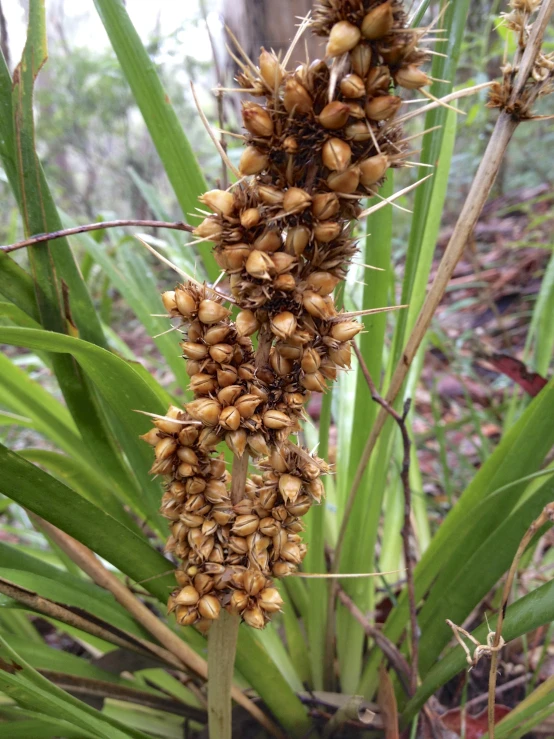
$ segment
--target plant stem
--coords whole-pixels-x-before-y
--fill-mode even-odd
[[[127,226],[135,226],[153,228],[162,228],[190,232],[195,228],[183,222],[170,222],[150,220],[143,220],[128,219],[124,220],[119,220],[98,222],[42,234],[35,235],[25,240],[6,246],[0,246],[0,252],[9,253],[26,247],[35,245],[56,239],[87,232]]]

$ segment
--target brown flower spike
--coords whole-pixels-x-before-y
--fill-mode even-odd
[[[186,327],[186,338],[181,344],[195,398],[182,410],[172,407],[143,438],[154,447],[156,459],[151,471],[167,479],[161,511],[172,523],[167,550],[182,562],[176,574],[178,585],[168,603],[180,624],[206,627],[225,608],[259,629],[283,603],[270,578],[287,576],[300,565],[307,549],[301,540],[302,518],[324,495],[321,475],[329,470],[325,462],[289,440],[298,431],[311,392],[324,392],[339,370],[351,366],[351,342],[363,326],[337,311],[332,291],[344,279],[356,247],[350,224],[362,212],[360,201],[378,188],[389,168],[403,165],[402,127],[394,121],[402,101],[397,88],[416,89],[430,82],[420,67],[426,56],[417,46],[423,30],[407,28],[402,3],[395,0],[321,0],[315,7],[312,30],[327,39],[326,57],[288,72],[274,54],[262,49],[258,67],[245,62],[237,82],[260,101],[242,104],[247,144],[239,164],[243,179],[228,191],[212,190],[199,199],[213,213],[195,229],[198,236],[214,240],[216,260],[228,277],[231,294],[240,311],[234,320],[214,291],[188,283],[162,295],[166,310]],[[243,499],[233,505],[230,489],[231,477],[216,449],[223,440],[236,457],[251,456],[258,470],[247,479]],[[250,337],[257,334],[256,352]]]

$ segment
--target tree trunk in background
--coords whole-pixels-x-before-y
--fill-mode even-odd
[[[244,50],[252,60],[256,63],[261,45],[284,56],[301,20],[313,8],[313,0],[223,0],[223,14],[224,20],[238,40]],[[323,57],[323,43],[307,31],[299,42],[293,54],[289,67],[293,66],[306,60],[305,43],[307,43],[311,59]],[[228,64],[234,77],[237,68],[231,68],[234,63],[228,56]],[[234,51],[232,42],[229,47]]]

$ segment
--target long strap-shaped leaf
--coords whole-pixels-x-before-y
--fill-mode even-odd
[[[197,199],[207,188],[194,154],[167,94],[159,78],[154,65],[142,43],[123,4],[118,0],[95,0],[95,5],[146,124],[185,217],[198,207]],[[203,251],[203,261],[209,279],[214,280],[220,271],[211,253]]]

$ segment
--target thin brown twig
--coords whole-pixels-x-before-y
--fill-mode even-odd
[[[93,223],[47,233],[35,235],[22,241],[10,245],[0,246],[0,252],[9,253],[20,249],[53,240],[83,233],[99,230],[129,226],[136,226],[146,228],[162,228],[187,232],[192,233],[195,227],[183,222],[170,222],[151,220],[124,219],[120,220],[97,222]]]
[[[410,616],[411,658],[410,683],[410,694],[414,695],[417,689],[418,677],[419,628],[417,621],[417,616],[414,580],[413,572],[415,560],[412,544],[413,531],[411,519],[411,490],[409,478],[411,441],[406,423],[411,404],[409,399],[405,402],[402,415],[398,413],[392,405],[379,394],[363,357],[357,345],[354,344],[354,349],[363,374],[370,390],[372,399],[382,407],[394,420],[400,429],[403,445],[403,458],[401,472],[401,477],[404,494],[404,520],[401,533],[402,537],[407,575],[407,584]]]
[[[549,503],[543,510],[539,517],[532,523],[522,539],[516,552],[503,589],[501,605],[496,626],[492,648],[489,678],[488,699],[488,723],[489,739],[494,739],[495,733],[495,707],[496,683],[498,660],[502,636],[502,628],[513,583],[516,576],[521,558],[535,534],[545,525],[550,522],[554,525],[554,503]]]
[[[200,656],[137,598],[127,588],[117,577],[106,569],[90,549],[46,521],[41,520],[41,527],[47,530],[48,534],[73,561],[101,587],[111,592],[119,603],[169,651],[174,656],[179,660],[182,670],[185,666],[206,680],[208,676],[207,662]],[[247,711],[274,736],[282,737],[280,730],[237,686],[233,686],[231,694],[233,699]]]
[[[410,691],[408,683],[410,676],[410,666],[397,647],[384,635],[380,629],[372,625],[362,612],[346,592],[338,585],[337,594],[339,599],[363,628],[366,636],[373,639],[386,657],[395,671],[403,688],[408,695]]]

